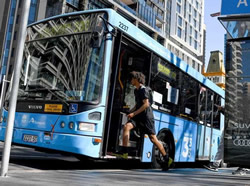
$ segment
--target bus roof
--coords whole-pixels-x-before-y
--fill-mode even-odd
[[[220,95],[224,98],[225,96],[225,91],[218,86],[210,80],[202,75],[202,74],[190,66],[184,61],[182,60],[171,52],[165,47],[152,38],[133,24],[116,12],[112,9],[97,9],[95,10],[91,10],[75,12],[64,14],[59,15],[45,19],[42,20],[29,25],[30,26],[44,22],[54,19],[62,17],[78,15],[85,13],[98,12],[106,12],[108,15],[108,20],[110,24],[126,33],[128,35],[135,40],[147,48],[151,50],[153,49],[154,53],[155,53],[176,66],[207,87],[211,89]],[[125,25],[127,29],[126,30],[121,27],[121,25]],[[111,27],[108,28],[111,29]]]

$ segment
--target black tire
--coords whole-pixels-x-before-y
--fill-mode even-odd
[[[163,157],[158,148],[154,145],[153,147],[152,156],[152,168],[160,169],[163,168],[162,166],[164,162],[164,161]],[[164,148],[166,152],[169,156],[170,157],[173,159],[174,158],[173,155],[173,150],[171,142],[169,138],[166,133],[162,133],[164,132],[161,133],[157,136],[158,140],[162,143]]]

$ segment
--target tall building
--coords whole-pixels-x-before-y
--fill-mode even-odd
[[[226,78],[227,76],[226,83],[226,94],[225,98],[227,114],[230,119],[229,121],[229,125],[233,125],[238,122],[242,122],[243,120],[243,112],[241,112],[243,108],[243,102],[246,102],[246,98],[243,93],[243,88],[244,90],[242,79],[241,77],[243,73],[242,68],[242,47],[240,42],[227,42],[226,47]],[[247,86],[245,84],[245,91],[246,93],[246,88]]]
[[[17,45],[16,45],[18,34],[19,26],[20,22],[19,21],[20,19],[22,0],[4,0],[0,3],[3,3],[4,7],[5,7],[3,12],[2,13],[0,20],[1,20],[0,35],[0,54],[1,58],[0,69],[0,84],[2,81],[3,76],[7,74],[9,72],[7,71],[12,72],[13,71],[14,63],[14,54],[16,50]],[[39,0],[31,0],[30,12],[29,15],[28,22],[29,24],[35,21],[36,20],[37,2]]]
[[[170,37],[167,41],[167,45],[168,49],[174,53],[183,60],[187,62],[191,66],[201,72],[203,62],[198,59],[205,59],[201,56],[204,56],[204,38],[205,34],[204,17],[204,0],[172,0],[171,18],[170,33]]]
[[[52,16],[69,12],[91,9],[108,8],[114,9],[123,16],[153,38],[163,45],[180,58],[201,73],[202,66],[204,62],[205,25],[204,24],[204,0],[137,0],[139,1],[131,0],[32,0],[29,23],[36,20],[40,20]],[[10,41],[17,39],[16,31],[18,28],[18,20],[20,12],[19,6],[23,0],[2,0],[4,4],[11,6],[10,10],[5,12],[6,17],[10,18],[8,24],[12,29],[5,28],[1,26],[0,28],[1,34],[8,30],[8,34],[5,38],[9,41],[5,42],[0,40],[0,46],[9,45],[1,52],[4,56],[1,61],[1,74],[5,74],[7,66],[7,61],[9,61],[11,72],[13,61],[12,57],[15,51],[15,44]],[[13,20],[17,20],[16,26]],[[9,10],[6,7],[5,10]]]

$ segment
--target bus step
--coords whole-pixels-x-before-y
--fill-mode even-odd
[[[133,159],[141,159],[139,157],[133,156],[128,155],[128,153],[121,154],[117,153],[108,152],[106,156],[102,157],[105,159],[120,159],[124,160]]]

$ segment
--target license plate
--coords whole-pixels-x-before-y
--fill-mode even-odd
[[[25,134],[23,136],[23,141],[26,142],[33,143],[37,143],[38,136],[33,135],[29,135]]]

